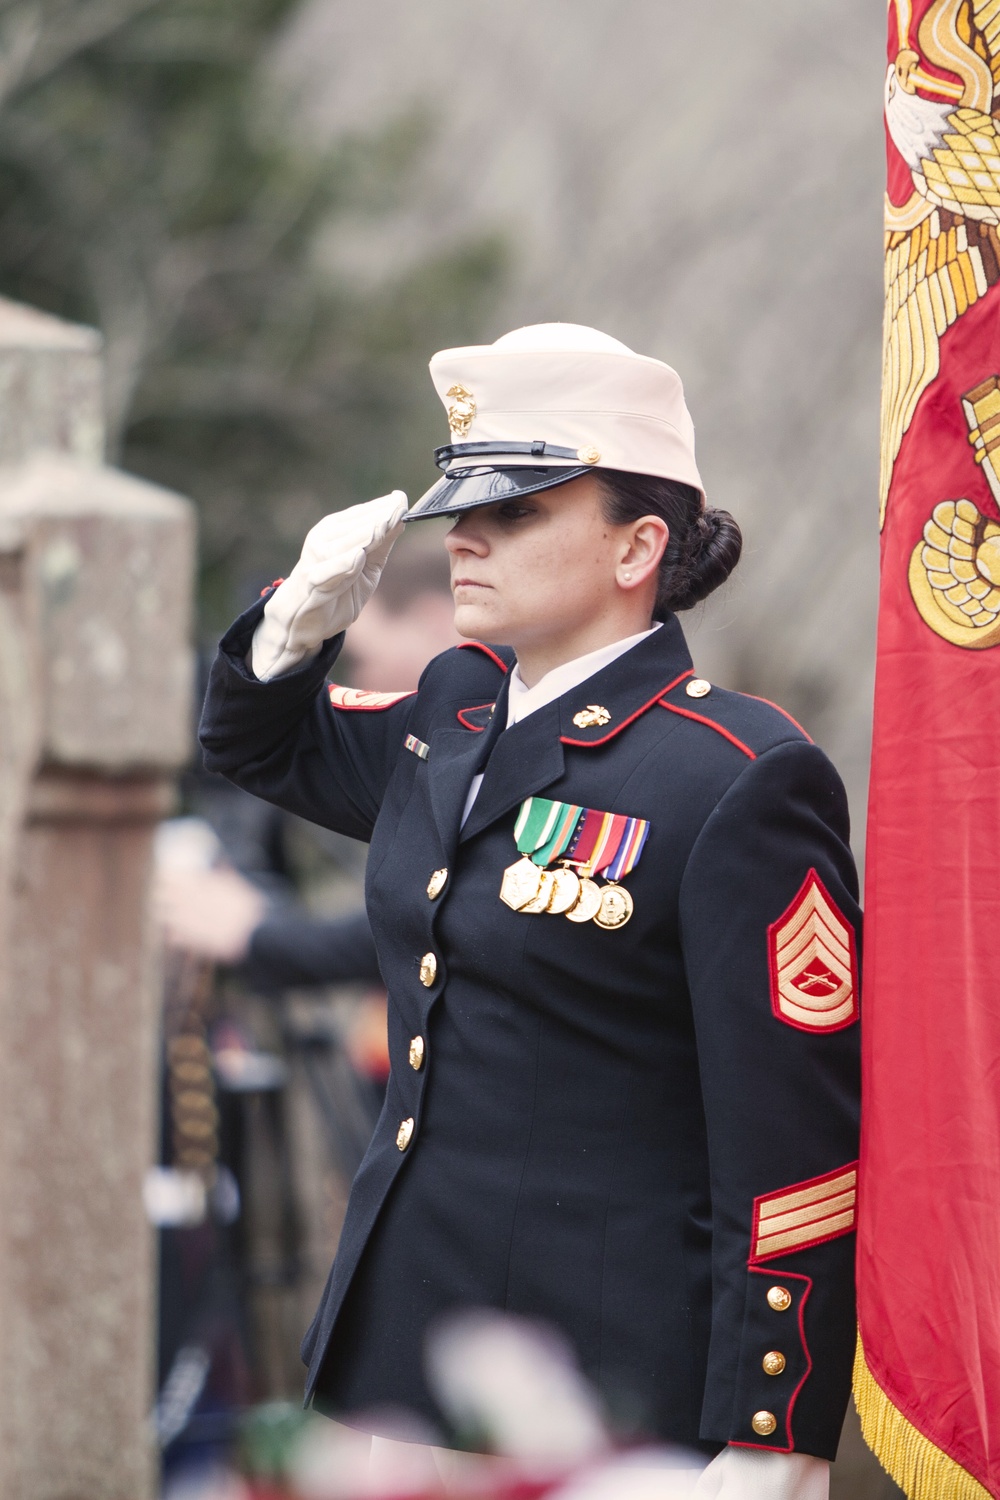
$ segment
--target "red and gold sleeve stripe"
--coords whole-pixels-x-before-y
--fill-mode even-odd
[[[854,1230],[856,1217],[857,1162],[835,1171],[755,1199],[751,1264],[804,1249]]]

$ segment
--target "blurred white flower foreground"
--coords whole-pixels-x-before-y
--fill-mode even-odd
[[[566,1345],[555,1332],[523,1319],[473,1311],[441,1323],[430,1341],[427,1359],[429,1384],[456,1431],[481,1451],[459,1452],[432,1447],[434,1437],[405,1415],[380,1412],[371,1416],[380,1438],[310,1415],[294,1426],[287,1443],[244,1454],[242,1477],[228,1471],[180,1476],[166,1488],[165,1500],[436,1500],[440,1497],[463,1497],[467,1500],[681,1500],[693,1497],[706,1460],[681,1449],[644,1449],[622,1454],[614,1451],[596,1396],[579,1373]]]

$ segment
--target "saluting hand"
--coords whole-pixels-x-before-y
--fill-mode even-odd
[[[355,621],[377,585],[407,509],[407,496],[397,489],[390,494],[324,517],[307,534],[298,563],[269,599],[253,637],[251,663],[255,676],[264,681],[289,671],[317,652],[322,643],[344,630]]]

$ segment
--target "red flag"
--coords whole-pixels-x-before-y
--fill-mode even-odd
[[[883,380],[882,571],[868,848],[865,977],[865,1090],[859,1214],[859,1341],[854,1390],[867,1441],[912,1500],[968,1500],[1000,1496],[1000,507],[1000,96],[1000,0],[890,0],[886,104],[887,150],[885,363]]]

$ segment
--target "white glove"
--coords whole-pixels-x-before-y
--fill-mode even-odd
[[[728,1446],[703,1471],[694,1489],[692,1500],[828,1500],[830,1467],[827,1461],[805,1454],[768,1451]]]
[[[402,528],[402,518],[407,509],[407,496],[397,489],[388,495],[324,517],[307,534],[299,561],[269,599],[253,636],[251,662],[254,675],[263,682],[289,671],[317,652],[323,642],[352,625],[375,590],[390,551]]]

